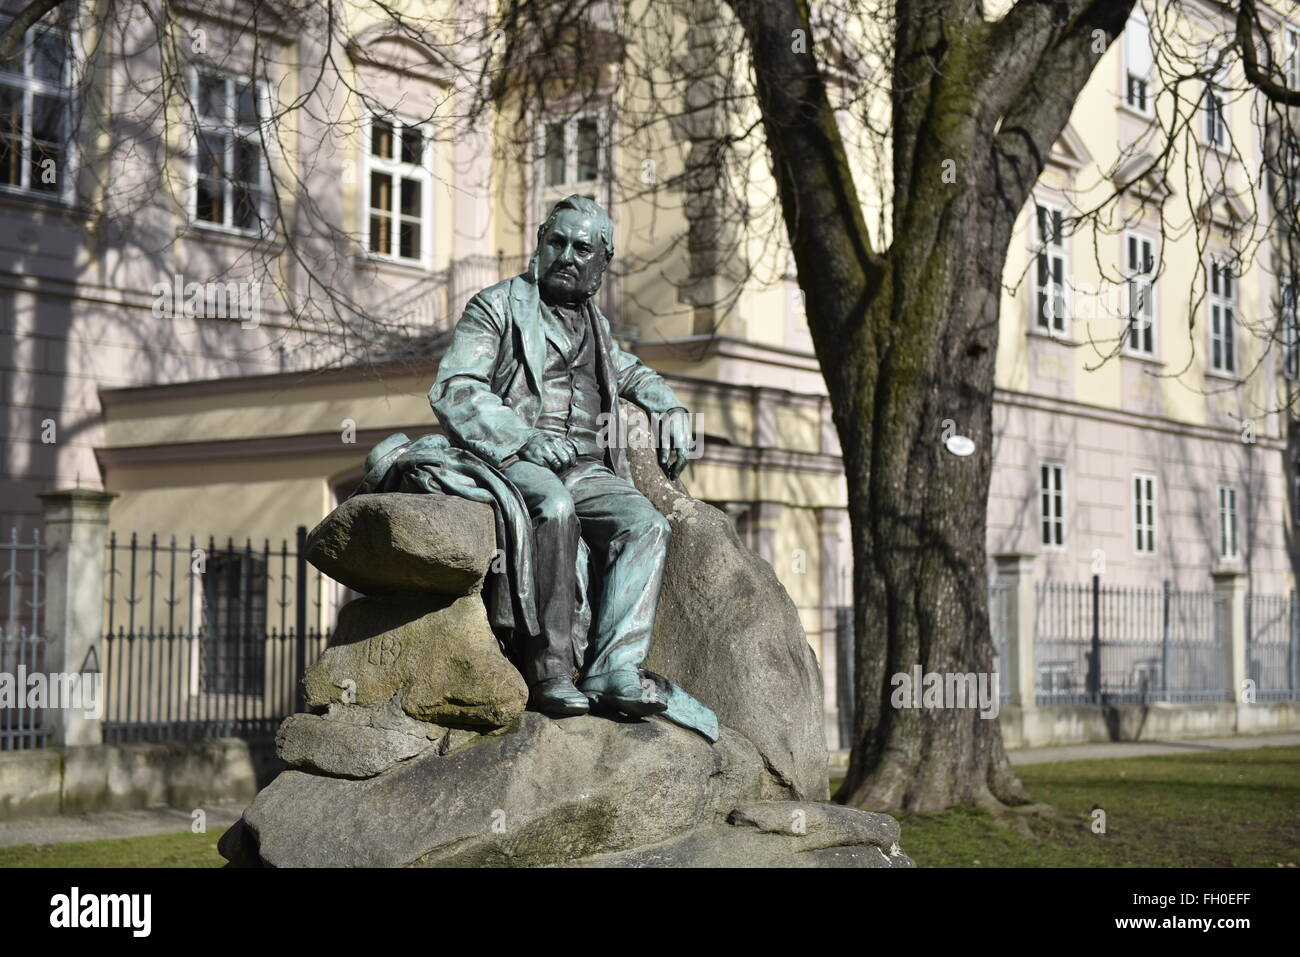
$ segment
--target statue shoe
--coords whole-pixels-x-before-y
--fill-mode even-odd
[[[573,685],[572,680],[565,675],[540,681],[531,687],[528,702],[529,709],[556,716],[571,716],[585,714],[589,709],[589,699]]]
[[[620,712],[632,716],[641,717],[663,713],[668,707],[667,698],[659,687],[647,679],[643,680],[637,672],[623,670],[586,678],[579,683],[579,689],[591,701],[591,711],[608,712]]]

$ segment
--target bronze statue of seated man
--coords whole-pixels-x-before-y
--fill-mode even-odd
[[[533,709],[561,716],[606,709],[640,717],[665,711],[665,693],[637,670],[648,654],[670,533],[669,524],[630,480],[626,452],[621,445],[620,396],[638,405],[659,421],[659,464],[675,480],[687,462],[691,439],[687,410],[660,376],[614,342],[608,321],[592,301],[613,255],[613,227],[607,212],[586,197],[571,196],[557,203],[538,231],[538,247],[526,273],[484,289],[471,298],[453,333],[428,398],[450,442],[496,467],[523,496],[533,527],[538,634],[523,637],[519,651]],[[589,557],[585,576],[579,563],[584,553]],[[589,601],[590,616],[578,612]]]

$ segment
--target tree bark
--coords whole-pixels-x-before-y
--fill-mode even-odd
[[[1134,0],[1022,0],[997,23],[985,22],[980,5],[962,0],[896,0],[894,26],[892,243],[882,255],[872,250],[839,133],[815,61],[816,37],[803,55],[791,47],[792,30],[811,28],[802,0],[729,0],[750,41],[757,97],[812,333],[843,449],[854,560],[857,708],[849,773],[836,799],[873,810],[937,810],[957,804],[1017,804],[1029,800],[1007,760],[997,719],[980,719],[978,708],[893,708],[894,674],[989,674],[994,664],[987,600],[986,514],[992,465],[992,411],[1002,275],[1014,223],[1096,62],[1123,28]],[[954,431],[974,440],[975,454],[963,458],[947,451],[943,438]]]

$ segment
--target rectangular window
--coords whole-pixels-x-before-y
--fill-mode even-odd
[[[71,64],[70,48],[66,31],[39,23],[26,31],[8,60],[0,64],[0,188],[65,199],[71,194],[69,169]],[[0,15],[0,31],[12,23],[13,16]]]
[[[1154,332],[1155,308],[1154,301],[1154,279],[1156,268],[1153,239],[1135,233],[1126,233],[1125,240],[1126,273],[1128,277],[1128,336],[1126,344],[1129,352],[1146,356],[1154,356],[1155,349]]]
[[[205,603],[201,663],[201,688],[207,692],[262,694],[264,682],[266,620],[268,581],[265,563],[260,556],[247,552],[225,550],[209,555],[203,578],[203,592]]]
[[[539,222],[548,215],[555,202],[567,196],[577,194],[601,203],[604,178],[604,152],[601,133],[601,115],[592,113],[547,121],[541,127],[542,150],[539,181]]]
[[[1035,208],[1035,248],[1036,252],[1035,287],[1035,323],[1037,328],[1053,333],[1065,332],[1068,307],[1067,291],[1069,282],[1067,250],[1063,233],[1063,214],[1060,209],[1039,203]]]
[[[1133,473],[1134,531],[1135,551],[1140,554],[1154,554],[1156,550],[1156,476],[1146,473]]]
[[[1040,464],[1039,485],[1040,511],[1040,542],[1044,547],[1059,548],[1064,546],[1065,529],[1064,508],[1064,489],[1063,485],[1064,467],[1061,463],[1044,462]]]
[[[1237,492],[1235,486],[1221,484],[1218,488],[1218,508],[1220,556],[1225,559],[1238,558],[1237,505]]]
[[[1288,84],[1292,90],[1300,89],[1300,28],[1289,26],[1285,27],[1284,54]]]
[[[1125,102],[1128,107],[1143,113],[1151,113],[1153,108],[1153,97],[1151,87],[1153,68],[1149,25],[1144,12],[1136,8],[1126,26],[1124,36],[1125,90]]]
[[[266,204],[269,193],[269,169],[265,156],[262,125],[266,112],[265,85],[247,78],[204,69],[195,71],[193,77],[195,153],[193,158],[195,175],[192,215],[196,221],[249,234],[261,233],[267,223]]]
[[[1300,290],[1296,285],[1288,283],[1283,285],[1279,299],[1280,311],[1279,324],[1281,329],[1283,342],[1283,375],[1293,381],[1300,381]]]
[[[1227,146],[1226,103],[1223,92],[1215,81],[1206,84],[1202,100],[1202,134],[1207,144],[1222,148]]]
[[[368,192],[367,249],[372,255],[422,263],[427,260],[431,194],[431,179],[426,158],[428,143],[422,125],[389,116],[374,116],[371,120],[368,152],[366,158]]]
[[[1235,335],[1236,303],[1236,276],[1230,263],[1214,259],[1210,266],[1210,294],[1209,298],[1210,318],[1210,367],[1212,371],[1224,374],[1236,374],[1237,362]]]
[[[1292,520],[1293,524],[1300,528],[1300,459],[1296,459],[1292,463],[1293,476],[1292,481]]]

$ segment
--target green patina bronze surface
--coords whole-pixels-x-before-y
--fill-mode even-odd
[[[686,463],[690,440],[685,407],[660,376],[614,342],[608,321],[593,301],[613,252],[613,228],[607,214],[593,201],[575,195],[558,203],[538,232],[538,248],[526,273],[484,289],[470,299],[443,358],[428,399],[447,436],[443,442],[394,436],[378,446],[367,462],[367,478],[360,491],[436,491],[490,501],[497,513],[498,543],[510,568],[490,578],[487,597],[495,628],[510,624],[507,647],[530,687],[530,707],[556,715],[579,714],[591,709],[637,715],[660,714],[717,740],[717,721],[712,712],[666,679],[641,669],[649,649],[670,532],[669,523],[632,484],[621,438],[620,396],[663,418],[658,457],[667,476],[677,478]]]

